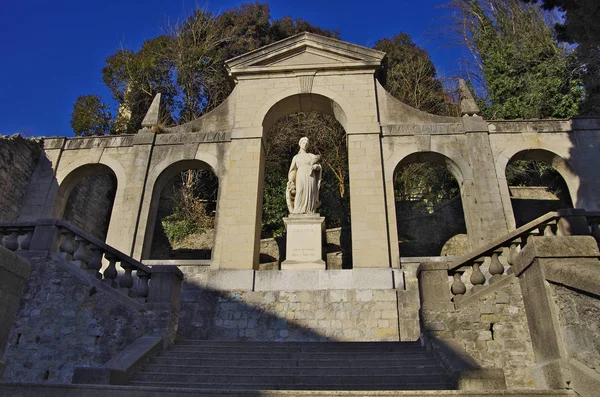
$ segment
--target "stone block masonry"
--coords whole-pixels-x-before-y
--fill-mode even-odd
[[[109,173],[94,175],[89,176],[76,185],[69,197],[63,216],[64,220],[101,240],[105,240],[108,229],[116,188],[116,180]]]
[[[575,359],[584,364],[589,368],[600,374],[600,303],[598,296],[585,294],[562,285],[550,283],[553,299],[558,309],[558,318],[561,330],[568,356]]]
[[[42,145],[40,141],[35,139],[25,139],[18,135],[14,135],[9,137],[0,136],[0,186],[2,189],[2,198],[0,201],[0,221],[15,221],[28,190],[30,180],[42,150]]]
[[[181,302],[181,313],[178,334],[187,339],[268,341],[399,341],[397,299],[395,290],[324,290],[302,291],[216,291],[184,283]]]
[[[169,321],[169,309],[156,307],[139,310],[130,307],[87,284],[63,267],[61,263],[43,258],[31,258],[31,274],[26,281],[21,300],[20,306],[15,315],[15,321],[10,332],[4,358],[6,365],[3,382],[49,383],[70,383],[74,367],[100,366],[141,336],[167,328]]]
[[[488,294],[481,290],[481,297],[464,305],[457,303],[457,310],[423,310],[422,319],[424,331],[427,337],[433,337],[437,339],[454,339],[483,369],[500,369],[504,371],[508,388],[534,388],[534,383],[532,369],[534,365],[534,355],[522,296],[518,280],[512,276],[502,283],[506,285]]]

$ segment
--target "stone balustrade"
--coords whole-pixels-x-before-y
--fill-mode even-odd
[[[60,257],[70,262],[128,296],[146,301],[149,294],[149,281],[153,271],[145,265],[64,221],[52,220],[41,220],[37,222],[9,223],[0,223],[0,244],[9,250],[17,252],[45,250],[58,253]],[[109,265],[103,265],[104,258]]]
[[[505,236],[471,253],[448,265],[448,273],[450,280],[450,290],[455,302],[466,296],[479,290],[485,285],[493,284],[512,272],[511,267],[517,254],[526,246],[530,237],[535,236],[553,236],[592,235],[600,244],[600,212],[589,212],[577,209],[567,209],[549,213],[522,226]]]
[[[14,252],[15,251],[22,250],[27,251],[30,247],[34,229],[35,229],[35,223],[30,222],[26,223],[0,223],[0,244],[9,250]]]

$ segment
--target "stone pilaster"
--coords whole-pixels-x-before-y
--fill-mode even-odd
[[[381,156],[381,142],[379,134],[349,134],[347,139],[350,182],[351,207],[352,248],[353,268],[376,267],[389,267],[390,265],[385,194]]]
[[[257,268],[258,264],[262,210],[264,161],[264,151],[262,145],[262,138],[257,138],[232,139],[230,152],[227,164],[227,174],[222,184],[223,193],[220,197],[218,227],[217,233],[224,237],[221,241],[219,267],[223,269],[248,269]]]

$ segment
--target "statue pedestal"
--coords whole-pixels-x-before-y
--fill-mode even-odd
[[[281,270],[290,270],[315,269],[324,270],[326,265],[322,258],[322,237],[325,227],[324,218],[317,214],[290,214],[289,217],[283,218],[287,233],[286,244],[286,260],[281,263]]]

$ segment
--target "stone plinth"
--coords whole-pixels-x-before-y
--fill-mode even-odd
[[[291,214],[288,218],[283,218],[287,233],[286,244],[286,260],[281,263],[281,270],[320,269],[325,269],[326,265],[322,258],[322,237],[325,227],[324,218],[317,214],[303,214],[299,215]]]

